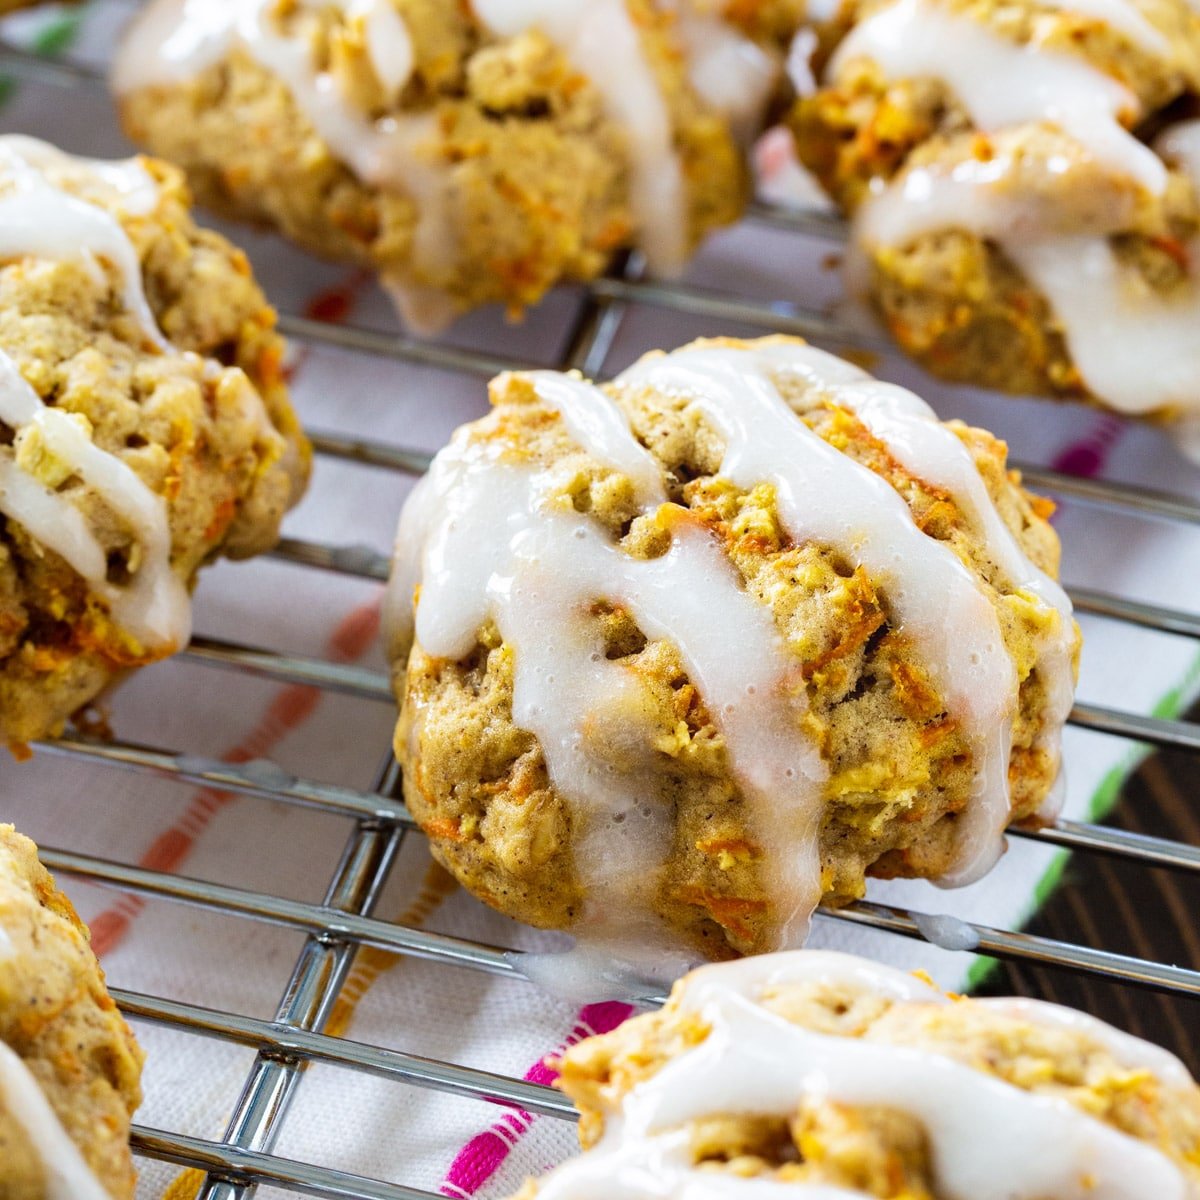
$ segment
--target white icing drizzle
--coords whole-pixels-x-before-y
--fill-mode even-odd
[[[625,416],[604,392],[574,376],[546,370],[530,373],[530,378],[540,399],[558,413],[574,441],[603,463],[627,475],[634,483],[642,505],[665,502],[661,472],[656,462],[632,436]]]
[[[765,347],[684,349],[669,356],[644,359],[620,377],[620,382],[680,392],[694,401],[727,442],[720,473],[746,489],[767,481],[775,487],[779,518],[795,542],[813,541],[838,548],[886,589],[893,625],[912,639],[950,713],[958,719],[974,754],[976,771],[972,798],[962,818],[958,866],[944,879],[951,886],[972,882],[991,868],[1000,854],[1010,809],[1007,773],[1018,682],[992,606],[972,573],[948,548],[919,531],[906,504],[886,481],[833,448],[794,417],[773,381],[771,373],[794,374],[827,387],[831,399],[850,408],[878,396],[877,385],[851,365],[803,346],[779,344]],[[936,473],[940,463],[921,456],[920,465]],[[925,451],[935,446],[947,457],[938,437],[930,435]]]
[[[782,1200],[783,1190],[827,1200],[863,1194],[810,1185],[738,1179],[695,1168],[687,1122],[715,1115],[762,1114],[789,1116],[806,1100],[895,1109],[912,1115],[926,1130],[939,1194],[980,1200],[1140,1200],[1185,1200],[1196,1195],[1175,1163],[1155,1147],[1132,1138],[1057,1097],[1028,1092],[936,1052],[870,1039],[819,1034],[797,1026],[762,1005],[773,986],[805,982],[839,984],[904,1003],[946,1004],[945,1000],[918,981],[891,969],[840,955],[802,952],[707,968],[689,976],[677,998],[682,1009],[698,1013],[710,1028],[706,1039],[627,1092],[620,1112],[607,1117],[599,1145],[550,1174],[538,1187],[542,1200],[755,1200]]]
[[[500,36],[514,36],[533,27],[539,28],[598,89],[611,118],[622,127],[628,140],[631,165],[630,202],[639,225],[640,242],[652,269],[665,275],[681,271],[687,255],[686,195],[681,161],[675,149],[672,124],[660,85],[646,57],[638,31],[623,0],[472,0],[472,7],[483,24]]]
[[[1162,156],[1189,177],[1195,187],[1200,191],[1200,119],[1177,123],[1165,129],[1155,142],[1155,147]]]
[[[0,196],[0,260],[26,256],[57,260],[86,256],[106,260],[120,272],[124,283],[124,303],[150,341],[163,350],[169,349],[145,298],[138,255],[119,221],[105,209],[65,190],[58,181],[77,181],[107,190],[130,214],[143,215],[153,209],[158,195],[154,184],[138,161],[102,163],[69,157],[52,146],[29,137],[7,135],[0,138],[0,182],[8,187]]]
[[[632,1153],[612,1154],[597,1148],[560,1167],[540,1182],[537,1194],[545,1200],[789,1200],[799,1195],[806,1200],[870,1200],[870,1193],[840,1188],[740,1177],[714,1170],[704,1170],[686,1165],[690,1158],[688,1139],[683,1135],[659,1135],[647,1144],[638,1144]]]
[[[106,551],[68,495],[51,489],[20,467],[14,458],[0,452],[0,513],[22,525],[38,542],[59,554],[107,604],[118,623],[150,648],[179,647],[190,637],[190,604],[186,588],[170,568],[171,538],[165,501],[150,489],[126,463],[95,445],[83,427],[67,412],[46,406],[9,357],[0,350],[0,422],[15,430],[19,439],[25,431],[36,431],[47,451],[94,491],[129,528],[137,541],[137,561],[130,583],[120,587],[107,581]]]
[[[0,1103],[25,1134],[30,1147],[39,1159],[44,1173],[43,1186],[47,1200],[110,1200],[108,1194],[91,1171],[46,1099],[41,1089],[20,1058],[4,1043],[0,1041]]]
[[[1089,389],[1116,409],[1131,413],[1200,408],[1200,283],[1194,277],[1172,297],[1155,293],[1133,268],[1121,264],[1107,235],[1125,229],[1130,205],[1112,204],[1107,227],[1091,233],[1069,232],[1052,199],[1013,188],[1014,163],[1001,156],[989,162],[967,161],[948,170],[933,164],[909,169],[865,204],[856,221],[855,243],[868,253],[879,246],[903,246],[920,236],[948,228],[961,229],[995,241],[1047,299],[1064,333],[1074,361]],[[969,19],[943,11],[933,0],[900,0],[863,21],[846,39],[830,64],[833,74],[853,58],[869,56],[892,78],[934,77],[943,80],[955,93],[979,128],[991,132],[1014,126],[1050,122],[1068,133],[1092,156],[1156,195],[1168,182],[1164,156],[1200,183],[1198,136],[1183,125],[1167,132],[1152,149],[1124,128],[1141,116],[1136,98],[1117,81],[1078,58],[1033,43],[1018,46]],[[1169,53],[1170,44],[1128,0],[1057,0],[1052,4],[1097,16],[1159,55]],[[1186,248],[1190,261],[1198,261],[1200,239]],[[865,260],[861,255],[854,269],[861,274]]]
[[[633,677],[606,657],[590,609],[601,598],[625,607],[647,638],[673,641],[725,740],[732,770],[749,805],[750,829],[766,851],[761,869],[785,946],[799,944],[821,891],[817,845],[827,768],[801,729],[805,701],[792,659],[767,609],[747,595],[720,546],[682,510],[667,505],[659,467],[631,435],[624,415],[605,393],[575,377],[539,372],[529,377],[541,401],[559,412],[569,434],[590,456],[631,478],[641,512],[658,513],[673,537],[663,557],[640,562],[613,545],[594,520],[551,498],[558,468],[543,473],[503,459],[493,444],[460,431],[409,499],[401,519],[386,618],[394,654],[414,639],[434,658],[464,659],[490,616],[514,652],[513,721],[538,736],[555,788],[585,816],[575,856],[593,911],[631,921],[631,896],[648,908],[669,835],[668,816],[645,793],[657,757]],[[946,883],[966,883],[988,869],[1001,851],[1010,808],[1006,769],[1018,683],[992,606],[975,578],[950,550],[918,530],[906,505],[888,483],[826,444],[790,411],[772,378],[799,376],[860,416],[911,470],[954,496],[1008,582],[1056,615],[1040,660],[1052,695],[1050,723],[1070,708],[1073,623],[1062,590],[1029,563],[1001,521],[966,448],[914,397],[876,383],[855,367],[803,345],[772,344],[753,349],[695,348],[643,361],[617,382],[683,392],[727,439],[721,474],[743,488],[773,483],[780,518],[793,539],[831,545],[865,567],[888,589],[893,624],[912,638],[976,757],[976,786],[962,821],[958,863]],[[1056,729],[1046,735],[1047,750],[1057,756]]]
[[[1137,414],[1172,408],[1200,409],[1200,283],[1192,278],[1179,298],[1165,298],[1153,292],[1134,269],[1124,267],[1105,238],[1064,238],[1024,248],[1005,247],[1046,296],[1064,330],[1076,365],[1092,390],[1120,411]],[[1188,247],[1192,262],[1200,251],[1200,239]]]
[[[815,30],[807,26],[798,30],[789,47],[786,63],[788,77],[797,95],[803,98],[809,98],[816,94],[818,87],[812,64],[813,56],[820,45]]]
[[[264,44],[290,40],[270,28],[271,20],[290,6],[278,0],[154,0],[140,12],[119,48],[111,82],[120,95],[145,87],[185,81],[222,60],[238,43],[257,57],[259,49],[273,58],[279,48]],[[391,0],[296,0],[296,7],[309,10],[331,9],[363,21],[367,51],[379,81],[396,93],[408,82],[415,62],[407,25]],[[305,80],[306,93],[316,79]],[[264,65],[274,70],[274,62],[264,61]],[[318,86],[332,89],[330,80]],[[307,73],[316,75],[310,63]]]

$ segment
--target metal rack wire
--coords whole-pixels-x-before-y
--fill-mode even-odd
[[[323,1033],[359,946],[368,946],[479,972],[523,978],[519,953],[381,920],[373,913],[403,840],[417,830],[399,798],[399,770],[389,751],[383,753],[373,786],[362,790],[288,776],[268,764],[203,760],[170,748],[97,740],[78,734],[39,744],[38,751],[106,769],[150,773],[172,784],[197,784],[352,818],[355,826],[320,903],[310,903],[44,847],[43,859],[54,870],[111,888],[301,932],[306,938],[271,1021],[118,989],[113,995],[123,1010],[136,1019],[254,1049],[257,1055],[220,1141],[138,1126],[133,1140],[138,1154],[205,1171],[201,1200],[236,1200],[266,1184],[324,1197],[432,1200],[435,1194],[280,1157],[273,1152],[308,1064],[339,1065],[405,1084],[502,1103],[563,1120],[574,1119],[570,1104],[547,1087]],[[635,256],[588,289],[559,366],[599,375],[630,303],[762,329],[803,334],[825,345],[863,348],[863,337],[825,315],[790,302],[764,303],[735,295],[645,280]],[[1009,930],[974,925],[982,953],[1037,963],[1185,996],[1200,997],[1200,969],[1158,963]],[[371,670],[199,637],[182,656],[211,667],[391,704],[387,678]],[[481,377],[524,365],[475,351],[290,316],[281,321],[285,334],[298,341]],[[1200,848],[1078,821],[1060,820],[1048,829],[1016,829],[1017,837],[1181,872],[1200,873]],[[1200,503],[1144,488],[1076,478],[1019,463],[1031,484],[1105,511],[1200,527]],[[1070,719],[1081,727],[1128,739],[1200,753],[1200,725],[1079,704]],[[1079,611],[1200,640],[1200,616],[1078,587],[1071,594]],[[386,579],[387,562],[370,548],[284,539],[274,556],[305,568],[373,580]],[[372,468],[418,474],[429,460],[419,449],[315,431],[317,454]],[[0,48],[0,67],[58,85],[96,85],[100,76],[90,67],[44,60],[7,45]],[[825,914],[828,918],[918,939],[923,936],[914,915],[896,907],[864,902]],[[836,240],[843,228],[826,215],[757,205],[747,219]]]

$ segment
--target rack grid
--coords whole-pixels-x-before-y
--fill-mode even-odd
[[[117,989],[113,996],[128,1017],[250,1048],[257,1053],[221,1140],[137,1126],[133,1146],[139,1155],[206,1172],[198,1200],[242,1200],[263,1184],[344,1200],[434,1200],[434,1193],[281,1157],[273,1152],[308,1064],[337,1065],[409,1085],[510,1105],[561,1120],[575,1119],[570,1102],[548,1087],[323,1032],[359,948],[366,946],[477,971],[523,979],[519,952],[385,921],[373,914],[404,839],[420,832],[402,804],[398,764],[385,749],[371,788],[354,789],[189,755],[176,750],[70,734],[37,745],[39,753],[88,763],[94,769],[150,773],[173,785],[199,785],[350,817],[355,824],[321,902],[312,904],[44,846],[44,863],[58,872],[109,888],[299,931],[306,936],[272,1020]],[[880,344],[819,311],[786,300],[773,302],[645,278],[639,256],[631,255],[587,288],[558,366],[599,377],[630,304],[769,331],[796,333],[833,348],[874,349]],[[978,949],[993,957],[1060,969],[1173,995],[1200,998],[1200,968],[1154,962],[1090,946],[977,924]],[[381,672],[210,638],[197,638],[180,657],[212,667],[391,704],[389,681]],[[285,315],[280,329],[294,341],[484,378],[528,364],[448,344]],[[1047,829],[1017,828],[1012,836],[1183,873],[1200,874],[1200,847],[1092,823],[1061,819]],[[1200,502],[1143,487],[1078,478],[1026,463],[1014,463],[1033,486],[1103,511],[1200,528]],[[1140,743],[1200,754],[1200,725],[1080,703],[1070,717],[1077,726]],[[1077,610],[1200,641],[1200,615],[1086,588],[1069,589]],[[367,547],[284,538],[273,556],[310,569],[381,582],[389,569],[385,558]],[[370,468],[418,474],[430,457],[415,448],[309,430],[318,455]],[[12,44],[0,43],[0,69],[57,86],[100,86],[102,74],[87,64],[44,59]],[[842,223],[824,213],[757,203],[746,220],[836,241],[845,238]],[[917,940],[924,937],[913,914],[899,907],[863,901],[824,916]]]

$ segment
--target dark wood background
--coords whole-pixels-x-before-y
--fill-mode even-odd
[[[1096,854],[1075,852],[1070,859],[1061,887],[1027,928],[1030,933],[1200,970],[1200,874],[1158,869]],[[1200,1078],[1200,1000],[1166,995],[1051,968],[1006,962],[990,978],[983,993],[1035,996],[1076,1007],[1173,1050]],[[1128,782],[1107,824],[1200,846],[1200,758],[1178,751],[1163,751],[1150,756]],[[1200,722],[1200,706],[1188,718]]]

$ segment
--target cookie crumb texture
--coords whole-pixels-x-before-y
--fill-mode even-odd
[[[747,172],[727,124],[690,83],[673,16],[648,0],[517,5],[495,0],[469,5],[433,0],[375,0],[369,3],[297,4],[260,0],[232,6],[180,57],[167,41],[195,18],[178,0],[156,0],[134,24],[118,57],[113,80],[126,130],[134,140],[186,168],[199,197],[226,212],[270,224],[318,254],[375,268],[412,325],[433,329],[463,310],[498,300],[517,313],[559,281],[592,278],[623,248],[641,244],[662,269],[676,269],[706,231],[737,218],[748,191]]]
[[[1200,412],[1200,267],[1200,122],[1188,119],[1200,88],[1200,17],[1186,0],[1127,0],[1077,7],[1027,0],[865,0],[843,6],[838,45],[822,49],[817,91],[797,101],[792,121],[801,158],[854,220],[849,286],[869,298],[900,345],[936,375],[1017,392],[1090,399],[1127,413],[1173,420]]]
[[[92,163],[62,154],[41,142],[13,137],[0,140],[0,218],[7,226],[0,263],[0,562],[0,741],[15,747],[62,730],[65,721],[122,673],[178,650],[190,632],[188,593],[201,566],[221,555],[240,559],[273,545],[283,515],[304,489],[311,454],[290,406],[282,371],[283,344],[245,256],[223,238],[193,224],[184,180],[178,170],[159,162]]]
[[[521,1190],[521,1200],[577,1200],[601,1194],[623,1200],[657,1197],[755,1195],[754,1184],[779,1184],[778,1193],[883,1200],[941,1200],[970,1196],[1019,1200],[1082,1200],[1095,1194],[1122,1200],[1170,1196],[1182,1200],[1200,1193],[1200,1090],[1174,1056],[1082,1014],[1042,1002],[1011,999],[978,1001],[945,996],[916,977],[837,953],[800,952],[702,969],[677,984],[666,1007],[571,1048],[562,1062],[561,1085],[580,1109],[583,1155]]]
[[[15,1053],[41,1090],[60,1124],[101,1186],[116,1200],[132,1200],[136,1178],[129,1147],[130,1119],[141,1100],[142,1053],[106,990],[103,973],[89,945],[88,931],[38,859],[35,845],[8,825],[0,825],[0,1043]],[[7,1108],[6,1089],[0,1086],[0,1195],[16,1200],[38,1200],[63,1193],[49,1188],[41,1155],[26,1129],[31,1113]]]
[[[484,901],[518,919],[612,942],[680,942],[712,959],[799,942],[816,902],[843,903],[862,895],[867,875],[974,878],[994,862],[1006,822],[1041,812],[1059,768],[1058,733],[1069,709],[1079,638],[1066,599],[1051,581],[1060,553],[1046,502],[1026,494],[1005,464],[1005,446],[983,430],[939,423],[917,398],[793,339],[700,342],[670,355],[651,355],[604,389],[551,373],[503,376],[491,385],[492,414],[460,430],[402,516],[390,605],[395,690],[403,708],[396,736],[408,803],[444,864]]]

